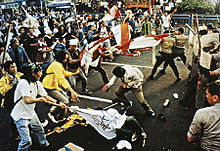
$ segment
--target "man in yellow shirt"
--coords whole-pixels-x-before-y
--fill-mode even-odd
[[[1,107],[4,108],[10,111],[12,109],[13,105],[11,100],[13,100],[14,93],[15,87],[18,82],[23,74],[18,72],[17,71],[16,65],[15,62],[11,61],[6,61],[4,65],[4,68],[6,72],[5,76],[3,76],[0,80],[0,89]]]
[[[50,65],[46,71],[46,75],[43,80],[42,83],[48,94],[48,95],[57,100],[67,105],[69,104],[69,98],[64,92],[63,94],[62,88],[70,92],[71,96],[71,98],[75,103],[78,99],[76,95],[77,94],[71,87],[66,77],[70,77],[75,75],[79,73],[82,70],[78,69],[75,73],[66,71],[63,66],[68,60],[68,55],[66,51],[60,51],[53,62]],[[60,121],[62,121],[64,116],[65,110],[57,107],[58,108],[51,108],[50,112],[48,115],[51,120],[55,123],[57,123]]]

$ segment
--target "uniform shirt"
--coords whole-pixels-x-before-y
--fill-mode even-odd
[[[55,60],[56,61],[53,61],[46,71],[46,75],[47,74],[44,78],[42,82],[42,83],[44,87],[45,88],[50,89],[54,89],[59,91],[62,89],[60,88],[61,86],[65,89],[66,89],[70,87],[70,85],[68,81],[65,77],[69,77],[72,76],[72,72],[69,72],[64,69],[63,65]]]
[[[201,147],[206,150],[219,150],[220,148],[220,107],[220,103],[218,103],[214,105],[213,106],[204,108],[197,110],[195,114],[192,122],[187,135],[194,140],[200,137],[201,143]]]
[[[164,42],[161,43],[161,52],[168,53],[166,54],[171,54],[172,53],[172,49],[174,45],[175,41],[175,39],[171,37],[164,37]]]
[[[184,48],[185,50],[185,46],[188,40],[188,37],[183,34],[179,34],[181,35],[176,35],[176,40],[175,47],[180,48]]]
[[[144,77],[141,71],[136,67],[134,67],[126,65],[127,66],[122,66],[122,68],[124,68],[126,72],[125,73],[124,77],[121,78],[122,83],[124,83],[128,85],[127,88],[138,88],[141,84],[142,86],[143,79]],[[113,85],[116,81],[118,78],[114,75],[111,79],[108,84]]]
[[[45,96],[47,95],[47,93],[43,87],[41,83],[42,82],[37,81],[37,83],[33,83],[33,82],[28,83],[28,81],[24,79],[21,79],[18,84],[15,91],[14,98],[14,102],[17,102],[22,96],[22,99],[17,103],[16,104],[12,110],[11,115],[12,118],[16,121],[20,120],[21,118],[24,119],[30,119],[36,114],[34,108],[35,110],[35,103],[33,103],[29,104],[25,103],[23,98],[26,96],[27,97],[35,98],[38,96],[36,95]]]

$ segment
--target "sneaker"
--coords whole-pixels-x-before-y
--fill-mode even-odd
[[[143,103],[141,104],[143,108],[146,112],[148,114],[154,117],[155,117],[156,114],[155,113],[150,106],[147,105]]]
[[[55,118],[51,113],[48,113],[48,116],[50,120],[54,123],[58,123],[58,122]]]
[[[137,140],[138,136],[136,132],[134,132],[133,134],[132,132],[131,142],[133,142]]]
[[[92,92],[87,89],[86,89],[82,91],[82,94],[87,95],[92,95]]]
[[[152,116],[153,117],[155,117],[156,114],[155,113],[152,109],[148,109],[150,110],[146,111],[147,113],[148,114]]]
[[[141,135],[145,140],[147,138],[147,134],[144,132],[142,132]]]

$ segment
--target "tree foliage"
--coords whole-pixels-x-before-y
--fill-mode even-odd
[[[190,13],[206,14],[214,14],[215,12],[215,7],[209,2],[205,0],[184,0],[179,4],[177,5],[178,11],[182,13],[188,13],[192,14]]]

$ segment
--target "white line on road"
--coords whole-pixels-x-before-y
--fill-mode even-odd
[[[106,62],[102,62],[102,64],[111,65],[121,66],[128,65],[140,68],[146,68],[153,69],[153,67],[151,66],[146,66],[136,65],[126,64],[118,63]],[[157,69],[161,69],[163,68],[159,68]]]

